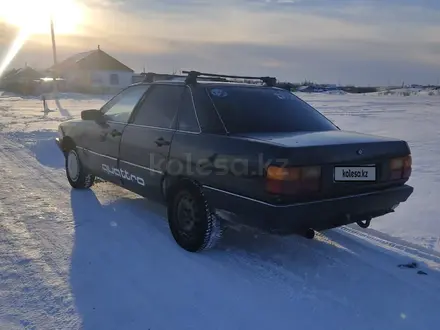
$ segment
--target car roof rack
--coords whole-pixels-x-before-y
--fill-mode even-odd
[[[182,73],[187,74],[187,76],[185,82],[188,84],[196,84],[197,82],[197,78],[199,77],[226,78],[235,79],[258,80],[262,81],[266,86],[271,87],[275,87],[277,83],[277,79],[274,77],[262,77],[244,76],[230,75],[218,74],[206,73],[195,71],[182,71]]]
[[[186,78],[186,76],[185,75],[167,74],[151,72],[146,72],[148,73],[142,73],[141,75],[145,76],[143,80],[143,82],[149,83],[153,82],[157,80],[156,78],[158,78],[162,80],[170,80],[176,78]]]

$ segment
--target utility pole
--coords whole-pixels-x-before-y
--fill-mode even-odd
[[[57,58],[56,45],[54,27],[54,22],[53,15],[51,15],[50,18],[51,35],[52,43],[53,60],[54,64],[53,77],[53,88],[55,96],[56,98],[57,94],[57,80],[56,82],[57,74]]]

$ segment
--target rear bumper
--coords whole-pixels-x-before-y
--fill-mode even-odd
[[[406,201],[413,192],[413,187],[406,185],[378,191],[311,202],[288,205],[274,205],[205,186],[204,192],[210,203],[219,213],[228,215],[226,220],[255,228],[272,233],[285,234],[300,233],[310,228],[320,231],[381,216],[391,212],[401,203]]]

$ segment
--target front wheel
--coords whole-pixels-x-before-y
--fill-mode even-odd
[[[69,182],[72,187],[76,189],[88,189],[93,185],[95,178],[93,175],[86,173],[84,168],[75,149],[70,149],[66,154],[65,161],[66,175]]]
[[[219,220],[211,210],[205,198],[200,191],[198,187],[192,186],[187,186],[180,189],[176,192],[170,200],[168,210],[168,217],[170,229],[173,236],[178,245],[189,252],[197,252],[214,247],[220,239],[222,235],[222,229]]]

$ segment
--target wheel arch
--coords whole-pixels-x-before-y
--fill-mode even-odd
[[[163,186],[168,186],[168,189],[164,189],[167,203],[167,213],[172,234],[177,243],[186,250],[192,252],[198,252],[212,248],[220,241],[223,234],[223,227],[220,219],[215,214],[211,208],[209,203],[204,195],[201,184],[196,180],[189,177],[181,176],[175,177],[168,177],[168,183],[165,176]],[[176,231],[176,227],[175,220],[169,220],[171,219],[175,219],[174,210],[174,200],[182,189],[184,189],[188,191],[196,197],[203,208],[205,212],[206,224],[206,229],[200,238],[201,240],[195,247],[193,243],[187,244],[181,242],[181,238]]]
[[[71,150],[76,147],[76,144],[72,137],[68,136],[64,136],[62,140],[61,147],[64,152],[67,152]]]
[[[193,188],[200,189],[202,185],[196,180],[189,177],[183,176],[173,176],[166,174],[162,180],[162,197],[164,198],[165,202],[169,202],[173,195],[181,188],[185,187],[189,187]]]

